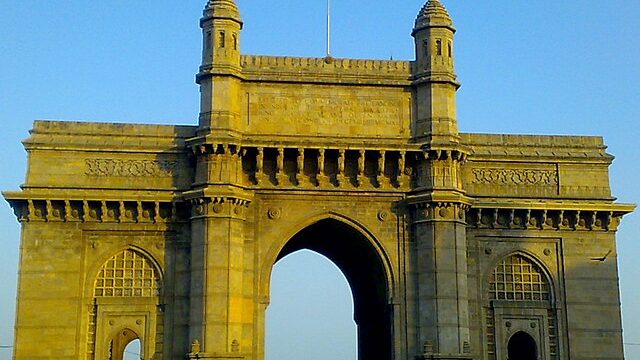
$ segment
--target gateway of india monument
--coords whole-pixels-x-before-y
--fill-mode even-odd
[[[265,354],[265,313],[270,301],[270,277],[276,261],[303,248],[325,255],[342,270],[352,290],[360,360],[587,360],[623,360],[623,350],[615,236],[621,218],[635,206],[616,202],[610,191],[608,167],[613,161],[601,137],[477,134],[460,132],[456,115],[456,93],[460,85],[454,68],[454,23],[439,0],[429,0],[419,11],[412,33],[415,43],[415,61],[396,61],[258,56],[240,54],[242,19],[235,0],[209,0],[199,23],[203,32],[202,64],[196,78],[202,98],[198,125],[174,126],[36,121],[24,145],[28,154],[28,173],[20,191],[3,193],[22,225],[22,231],[14,359],[122,360],[125,345],[139,338],[144,359],[264,360]]]

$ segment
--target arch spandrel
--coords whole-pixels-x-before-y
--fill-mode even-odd
[[[264,252],[261,252],[259,269],[260,273],[259,298],[261,302],[268,304],[270,296],[270,284],[273,267],[278,260],[283,250],[292,239],[306,229],[313,225],[325,220],[332,220],[348,226],[362,236],[376,253],[384,269],[386,280],[386,286],[389,292],[389,297],[393,293],[396,281],[395,280],[394,262],[391,254],[380,240],[373,233],[368,227],[351,217],[335,212],[330,211],[316,214],[312,216],[301,216],[301,220],[283,231],[271,231],[269,237],[262,237],[257,241],[268,243]]]

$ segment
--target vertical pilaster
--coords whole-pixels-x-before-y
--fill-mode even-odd
[[[243,289],[245,213],[249,204],[248,200],[227,196],[223,197],[202,197],[193,200],[191,274],[191,306],[190,337],[199,344],[198,359],[218,359],[243,358],[247,355],[243,350],[251,351],[251,344],[242,344],[244,323],[254,315],[246,312],[243,304],[246,303]]]
[[[416,204],[413,213],[413,221],[416,280],[417,284],[418,336],[418,345],[423,347],[417,351],[428,358],[447,359],[470,359],[469,350],[469,328],[466,243],[466,225],[464,219],[466,205],[460,203],[428,202]]]

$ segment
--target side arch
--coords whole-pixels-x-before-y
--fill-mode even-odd
[[[535,255],[522,250],[503,253],[492,261],[483,279],[484,287],[483,297],[486,317],[485,338],[489,360],[503,359],[516,354],[516,359],[537,359],[538,354],[547,360],[558,360],[560,345],[558,335],[560,333],[556,300],[559,295],[548,266]],[[515,345],[521,347],[526,345],[534,348],[523,352],[512,350]],[[522,339],[512,342],[512,338],[522,332]],[[528,335],[530,341],[526,341]]]
[[[140,340],[142,353],[154,356],[162,352],[164,329],[164,313],[160,306],[161,302],[164,275],[160,265],[153,255],[143,249],[129,245],[102,257],[101,261],[97,261],[85,280],[91,302],[88,317],[87,344],[87,359],[101,359],[112,355],[116,360],[122,357],[122,353],[129,342],[136,339]]]

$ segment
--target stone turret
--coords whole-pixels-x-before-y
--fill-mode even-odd
[[[416,111],[413,121],[413,141],[419,144],[424,152],[424,160],[418,164],[414,192],[406,198],[413,209],[412,217],[414,226],[417,287],[418,300],[417,304],[418,324],[416,330],[418,342],[414,352],[418,359],[470,360],[470,332],[467,294],[468,290],[468,279],[465,213],[470,204],[470,199],[465,196],[462,179],[462,164],[465,160],[466,152],[460,142],[456,114],[456,93],[459,86],[454,68],[453,42],[455,30],[452,20],[444,6],[437,0],[428,0],[418,14],[412,34],[415,40],[416,58],[413,69],[414,104]],[[449,268],[444,272],[441,264],[448,264]],[[451,284],[455,284],[455,291],[451,292]]]
[[[423,7],[418,14],[412,34],[415,40],[416,58],[413,71],[414,86],[416,87],[416,97],[417,111],[414,129],[414,140],[426,143],[433,147],[448,147],[458,143],[458,129],[456,115],[456,92],[460,85],[457,80],[454,65],[454,38],[455,30],[453,22],[446,9],[439,0],[429,0]]]
[[[213,66],[219,71],[238,71],[240,66],[240,32],[243,26],[239,10],[234,0],[209,0],[203,12],[203,16],[200,21],[200,26],[203,31],[203,52],[202,67]]]
[[[200,85],[201,97],[201,108],[199,124],[200,129],[199,134],[205,135],[211,131],[221,130],[222,134],[217,135],[227,135],[236,131],[238,112],[236,101],[241,75],[240,54],[240,35],[243,24],[238,7],[235,0],[209,0],[204,9],[200,23],[203,33],[202,63],[195,81]]]

